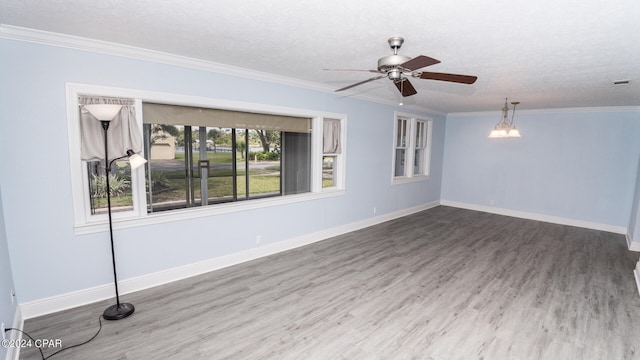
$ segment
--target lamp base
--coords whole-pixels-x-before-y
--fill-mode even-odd
[[[133,313],[135,309],[133,305],[129,303],[121,303],[118,305],[113,305],[109,307],[104,311],[103,316],[104,320],[119,320],[127,317]]]

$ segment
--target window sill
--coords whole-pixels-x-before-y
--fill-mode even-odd
[[[257,209],[309,201],[326,198],[341,196],[345,194],[345,190],[341,189],[326,189],[320,193],[310,193],[245,201],[200,207],[167,211],[149,214],[139,217],[113,220],[113,230],[123,229],[176,221],[186,220]],[[108,231],[108,221],[102,221],[83,224],[75,224],[74,229],[74,235],[82,235]]]
[[[407,177],[396,177],[392,178],[392,185],[398,185],[402,184],[418,182],[423,181],[430,179],[430,175],[417,175],[419,176]]]

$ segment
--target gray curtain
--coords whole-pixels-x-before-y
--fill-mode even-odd
[[[134,103],[134,99],[128,99],[108,97],[79,95],[78,99],[80,116],[81,146],[81,159],[85,161],[101,160],[104,159],[104,131],[100,122],[85,109],[82,105],[97,104],[118,104],[123,106],[118,115],[110,123],[108,131],[108,158],[112,160],[126,154],[126,151],[130,149],[137,153],[142,152],[142,138],[136,121]]]
[[[341,131],[340,120],[338,119],[331,119],[325,118],[323,122],[323,154],[341,154],[341,146],[340,142],[341,134],[340,129]]]

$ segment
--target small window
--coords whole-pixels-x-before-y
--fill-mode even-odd
[[[432,120],[409,115],[402,115],[396,114],[395,120],[394,139],[393,174],[392,182],[397,183],[422,179],[426,178],[429,174],[430,152],[431,140],[430,142]]]
[[[407,128],[410,119],[402,118],[398,118],[397,121],[396,137],[395,154],[395,166],[394,177],[401,177],[406,175],[407,139]]]
[[[338,170],[342,161],[342,145],[343,139],[342,122],[338,119],[325,118],[323,121],[323,146],[322,169],[322,188],[331,188],[340,187],[342,183]]]
[[[84,217],[90,221],[100,221],[105,218],[108,212],[107,183],[110,191],[111,212],[117,217],[127,217],[137,214],[141,202],[137,195],[135,187],[135,177],[125,156],[127,150],[132,150],[137,153],[142,151],[140,130],[135,107],[135,99],[129,98],[95,95],[79,94],[75,97],[78,105],[77,115],[80,140],[80,152],[79,156],[83,164],[82,174],[83,194],[82,204],[84,209]],[[98,121],[84,106],[98,104],[121,105],[120,109],[113,119],[106,123],[106,131],[102,120]],[[105,140],[107,141],[108,157],[109,165],[105,164]]]
[[[413,175],[426,175],[425,170],[425,161],[426,139],[426,122],[422,120],[417,120],[416,123],[415,139],[414,148],[414,168]]]
[[[336,186],[337,180],[336,182],[336,177],[335,164],[338,156],[326,155],[323,156],[322,169],[322,187],[327,188]]]

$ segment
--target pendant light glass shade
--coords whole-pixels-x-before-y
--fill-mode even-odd
[[[509,137],[521,137],[519,130],[514,127],[510,130],[509,131],[507,135]]]

